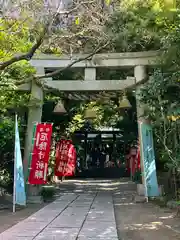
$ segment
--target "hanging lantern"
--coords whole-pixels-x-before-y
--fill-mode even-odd
[[[124,109],[131,108],[132,107],[130,103],[125,94],[124,94],[122,98],[123,99],[119,101],[119,108]]]
[[[85,111],[84,118],[87,119],[92,119],[96,118],[96,111],[92,109],[86,109]]]
[[[64,114],[68,112],[66,110],[63,103],[61,102],[63,101],[58,101],[57,105],[55,107],[53,112],[59,114]]]

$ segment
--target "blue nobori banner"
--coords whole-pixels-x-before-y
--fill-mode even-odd
[[[154,150],[153,137],[153,133],[151,125],[143,122],[142,122],[138,125],[140,126],[141,144],[141,159],[143,167],[143,171],[144,183],[146,190],[146,197],[154,197],[159,196],[159,189],[157,180],[156,167],[155,157]]]

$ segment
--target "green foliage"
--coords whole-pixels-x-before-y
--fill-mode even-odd
[[[1,61],[7,60],[15,54],[20,53],[25,53],[29,50],[32,45],[32,43],[30,40],[30,35],[28,26],[22,21],[12,20],[9,19],[7,20],[1,18],[0,21],[0,43],[1,47],[0,56]]]
[[[52,144],[51,149],[51,151],[48,164],[48,172],[47,176],[48,180],[49,183],[53,182],[54,173],[55,159],[55,153],[56,149],[55,148],[56,144],[55,140]],[[57,134],[56,128],[55,130],[54,133],[55,131],[54,135]]]
[[[42,51],[59,53],[73,51],[87,51],[97,46],[101,37],[110,40],[110,45],[108,50],[114,52],[132,52],[152,50],[162,50],[164,54],[162,60],[166,67],[154,72],[152,77],[148,84],[142,89],[142,100],[147,107],[146,117],[150,118],[154,127],[155,138],[158,160],[166,162],[166,166],[179,169],[180,153],[178,149],[179,141],[179,120],[174,121],[170,120],[169,116],[179,116],[180,108],[179,90],[180,68],[179,62],[180,56],[180,19],[179,10],[165,1],[151,0],[146,1],[139,0],[133,1],[122,0],[120,8],[116,9],[112,16],[108,15],[99,14],[99,4],[96,13],[91,5],[87,8],[92,14],[86,14],[86,11],[81,15],[77,17],[68,30],[60,30],[43,45]],[[10,108],[13,111],[21,109],[23,113],[28,102],[29,94],[21,94],[14,91],[15,87],[15,82],[29,78],[35,72],[25,60],[19,63],[13,64],[4,71],[0,73],[0,98],[1,120],[0,131],[2,131],[0,137],[0,143],[2,147],[2,155],[0,164],[6,160],[11,161],[13,153],[13,131],[14,121],[9,113]],[[132,122],[129,118],[128,114],[119,111],[117,104],[109,99],[107,103],[98,102],[66,104],[70,110],[67,116],[57,118],[56,124],[61,122],[61,133],[66,129],[67,133],[72,133],[85,125],[84,113],[86,109],[91,108],[95,110],[97,116],[92,122],[93,127],[97,128],[103,125],[106,126],[119,127],[126,132],[131,129],[133,140],[133,130],[136,122]],[[0,60],[4,61],[18,53],[22,52],[26,53],[30,48],[34,42],[42,26],[38,26],[36,30],[31,31],[30,25],[26,24],[23,20],[8,20],[0,19]],[[101,69],[99,76],[109,76],[109,79],[118,79],[126,77],[130,72],[124,74],[115,69],[110,73]],[[61,78],[69,79],[70,74],[73,79],[82,79],[81,69],[79,72],[74,73],[67,71],[56,78]],[[48,117],[48,121],[55,121],[55,117],[50,115],[47,110]],[[11,175],[10,171],[7,166],[2,171]],[[48,99],[58,99],[59,96],[55,97],[49,94]],[[112,2],[108,0],[104,2],[109,6]],[[96,27],[91,27],[91,19]],[[60,38],[64,33],[65,37]],[[52,157],[52,165],[54,161]]]
[[[161,46],[161,32],[164,26],[163,24],[157,24],[157,12],[151,9],[151,5],[147,4],[142,5],[137,7],[132,8],[132,6],[127,6],[115,12],[110,19],[107,24],[108,34],[112,40],[111,44],[113,49],[110,50],[114,51],[125,52],[152,50],[158,50]]]
[[[141,94],[142,100],[146,107],[145,116],[150,119],[154,127],[155,143],[157,159],[158,159],[157,163],[161,162],[165,166],[170,169],[174,168],[179,171],[180,166],[179,137],[180,130],[179,127],[180,103],[179,93],[180,83],[179,79],[180,69],[179,61],[180,55],[179,40],[180,42],[180,28],[179,1],[176,1],[176,7],[173,2],[153,0],[149,1],[135,0],[137,1],[121,1],[121,8],[114,13],[107,23],[107,31],[111,40],[111,51],[125,52],[127,51],[132,52],[152,50],[161,50],[163,54],[162,59],[163,66],[159,70],[155,69],[150,81],[143,88]]]
[[[13,167],[13,161],[14,155],[13,157],[14,143],[14,126],[13,119],[6,117],[2,118],[1,117],[0,126],[0,143],[1,147],[0,152],[0,157],[1,161],[0,162],[0,169],[1,175],[0,182],[0,186],[7,190],[8,192],[12,192],[12,187]]]
[[[180,131],[180,122],[178,117],[176,121],[176,117],[180,115],[180,105],[179,88],[178,81],[180,76],[180,72],[170,73],[165,73],[160,70],[156,70],[152,76],[150,81],[142,88],[141,94],[141,98],[146,107],[146,111],[145,113],[146,117],[150,119],[154,127],[155,141],[157,158],[162,162],[164,162],[166,167],[172,169],[173,167],[179,171],[180,169],[180,156],[179,145],[180,141],[179,137]],[[173,116],[174,118],[170,117]]]
[[[41,193],[42,199],[43,197],[44,202],[48,202],[54,199],[56,191],[55,187],[53,186],[45,186],[43,187],[42,188]]]
[[[24,129],[21,124],[23,123],[23,116],[27,106],[29,98],[29,94],[24,93],[20,93],[16,91],[16,82],[25,80],[31,76],[35,72],[33,68],[25,61],[21,61],[10,66],[3,71],[0,72],[0,143],[1,147],[0,152],[0,185],[5,188],[8,192],[12,192],[13,167],[14,151],[14,113],[18,112],[19,117],[21,123],[19,127],[20,133],[20,137],[22,137],[22,147],[24,144]],[[29,28],[22,22],[0,19],[0,43],[1,47],[0,54],[0,61],[5,61],[9,59],[13,56],[21,52],[26,53],[32,45],[29,38]]]
[[[30,65],[27,61],[23,61],[12,64],[4,71],[0,71],[0,104],[1,112],[4,112],[11,108],[16,108],[27,105],[28,95],[24,94],[20,94],[12,90],[16,90],[16,83],[23,80],[23,81],[31,76],[35,71]],[[32,45],[32,43],[29,38],[29,29],[27,25],[23,21],[11,20],[0,19],[0,42],[1,48],[0,55],[0,59],[2,62],[7,60],[11,58],[11,57],[20,53],[25,53],[29,50]]]
[[[144,1],[140,0],[132,1],[127,1],[125,0],[121,2],[121,7],[114,12],[107,22],[107,33],[111,42],[111,51],[124,52],[134,52],[141,51],[166,49],[171,52],[171,48],[177,48],[171,42],[179,41],[179,37],[177,38],[179,32],[177,31],[179,28],[179,14],[178,9],[171,10],[166,4],[162,3],[164,1]],[[175,45],[178,46],[178,44]]]
[[[67,131],[72,133],[80,129],[84,126],[85,122],[85,117],[84,119],[85,113],[85,111],[88,109],[94,109],[92,110],[96,113],[96,117],[91,121],[92,126],[95,128],[97,128],[103,125],[104,126],[108,127],[115,126],[116,124],[116,120],[119,119],[119,113],[117,110],[117,104],[116,106],[113,102],[109,102],[109,104],[104,104],[100,102],[96,101],[98,102],[91,102],[87,104],[83,103],[80,106],[79,110],[74,116],[67,129]]]
[[[13,173],[14,149],[14,142],[15,136],[14,131],[15,133],[14,124],[15,124],[14,119],[14,115],[13,117],[4,115],[1,114],[0,125],[0,144],[1,148],[0,149],[0,186],[5,188],[8,192],[12,193],[13,182],[12,181],[13,177]],[[21,121],[20,128],[20,136],[23,137],[24,135],[24,130],[21,126],[22,122]],[[24,142],[22,137],[21,139],[22,143]]]

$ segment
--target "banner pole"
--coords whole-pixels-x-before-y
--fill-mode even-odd
[[[13,213],[15,213],[16,209],[16,132],[17,118],[17,114],[15,114],[15,135],[14,150],[14,176],[13,191]]]

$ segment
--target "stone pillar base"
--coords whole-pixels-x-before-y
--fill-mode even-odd
[[[146,199],[145,196],[142,196],[136,195],[134,199],[135,203],[144,203],[148,201]]]
[[[137,194],[140,196],[145,196],[145,188],[143,184],[137,184]],[[161,185],[159,185],[159,197],[162,196],[164,191],[163,190],[163,186]]]
[[[145,196],[145,188],[143,184],[137,184],[137,192],[139,196]]]
[[[40,196],[29,196],[27,200],[27,203],[33,204],[37,204],[40,203],[38,204],[43,203],[42,197]]]
[[[43,202],[42,199],[40,192],[41,190],[41,186],[37,185],[38,186],[34,185],[28,185],[27,188],[27,193],[28,191],[27,198],[27,202],[30,203],[41,203]]]

